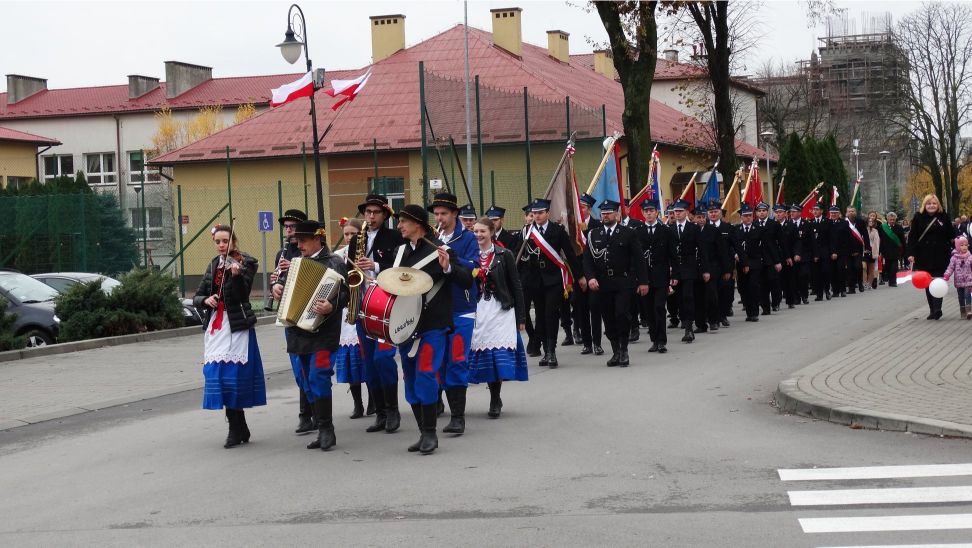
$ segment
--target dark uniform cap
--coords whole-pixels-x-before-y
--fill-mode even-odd
[[[802,212],[802,208],[799,204],[795,203],[790,205],[789,210],[790,212],[794,212],[794,211],[798,212]]]
[[[600,205],[599,208],[601,212],[614,212],[618,211],[620,207],[620,203],[618,201],[608,200],[603,200]]]
[[[749,204],[745,202],[741,204],[740,209],[740,213],[744,215],[749,214],[749,215],[753,214],[753,210]]]
[[[504,208],[496,206],[490,206],[485,213],[486,216],[491,219],[504,218],[506,210]]]
[[[597,203],[597,199],[587,193],[583,193],[579,199],[579,201],[589,207],[593,207]]]
[[[651,209],[658,209],[658,203],[656,199],[647,199],[642,201],[640,206],[642,210]]]
[[[542,199],[538,198],[533,201],[530,205],[530,210],[535,212],[540,211],[549,210],[550,206],[550,200]]]
[[[674,202],[671,206],[671,210],[675,211],[678,210],[686,210],[690,207],[687,201],[680,199]]]
[[[835,212],[840,213],[840,209],[838,206],[834,205],[835,206],[831,206],[828,211],[832,213]]]
[[[776,204],[772,207],[774,211],[786,211],[787,207],[783,204]]]
[[[718,202],[713,200],[709,202],[706,209],[709,211],[714,210],[721,210],[721,206]]]
[[[765,202],[764,201],[760,201],[756,204],[755,209],[758,210],[762,209],[767,210],[769,209],[769,205]]]
[[[475,219],[477,217],[475,208],[470,204],[462,206],[459,210],[459,218],[471,218]]]

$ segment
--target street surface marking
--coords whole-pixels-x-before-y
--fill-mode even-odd
[[[865,517],[813,518],[802,518],[798,520],[805,533],[871,532],[964,529],[972,529],[972,514],[938,514],[931,515],[887,516]]]
[[[961,475],[972,475],[972,463],[954,464],[916,465],[892,466],[830,468],[796,469],[778,469],[781,481],[843,480],[860,479],[871,479],[954,476]]]
[[[894,504],[917,503],[962,502],[972,501],[972,486],[944,486],[940,487],[890,488],[834,490],[799,491],[788,491],[791,506],[847,505],[864,504]]]
[[[972,548],[972,544],[966,543],[958,543],[956,544],[922,544],[900,545],[879,545],[857,546],[824,547],[818,547],[821,548]]]

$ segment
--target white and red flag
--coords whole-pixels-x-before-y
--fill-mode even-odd
[[[366,73],[357,78],[349,80],[331,80],[331,89],[325,90],[325,94],[336,98],[340,96],[339,100],[332,105],[332,110],[336,110],[346,102],[353,101],[365,86],[371,74],[370,68]]]
[[[312,72],[308,72],[299,79],[271,90],[271,107],[276,107],[301,97],[310,97],[313,93],[313,79]]]

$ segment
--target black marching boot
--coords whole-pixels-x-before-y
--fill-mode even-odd
[[[352,396],[354,404],[353,412],[349,419],[355,419],[362,418],[364,415],[364,407],[362,399],[361,383],[356,383],[349,386],[349,390]]]
[[[436,405],[436,416],[442,416],[445,411],[445,406],[443,400],[443,390],[440,388],[438,392],[438,399]]]
[[[365,385],[367,389],[368,399],[365,414],[368,416],[374,415],[376,411],[375,410],[374,399],[373,394],[370,388],[367,388],[367,385]]]
[[[336,438],[333,425],[332,412],[332,398],[322,398],[315,401],[313,404],[315,419],[318,426],[318,436],[316,440],[307,445],[307,449],[320,449],[323,451],[330,451],[336,444]]]
[[[294,433],[301,434],[312,432],[315,428],[312,417],[312,410],[307,398],[303,390],[300,390],[299,409],[299,422],[297,427]]]
[[[413,415],[416,421],[417,426],[420,433],[420,439],[408,447],[408,452],[418,452],[420,449],[422,439],[424,435],[422,427],[422,404],[411,404]]]
[[[384,397],[382,388],[380,387],[370,391],[375,408],[375,422],[366,428],[366,432],[375,432],[384,431],[386,427],[386,417]]]
[[[490,394],[490,402],[488,414],[488,418],[497,418],[500,416],[503,405],[502,400],[500,396],[502,384],[502,380],[488,383],[488,386]]]
[[[248,444],[251,436],[250,431],[246,422],[245,413],[243,409],[236,410],[238,416],[240,432],[240,437],[242,444]]]
[[[393,433],[399,429],[401,420],[399,409],[398,396],[398,383],[383,388],[383,392],[386,418],[385,429],[386,433]]]
[[[422,436],[420,440],[419,452],[422,454],[430,454],[438,447],[438,443],[436,431],[436,426],[437,418],[435,405],[422,405]]]
[[[229,448],[237,446],[241,444],[240,429],[237,410],[226,407],[225,412],[228,424],[228,433],[224,444],[224,448]]]
[[[467,387],[455,387],[446,390],[446,395],[448,400],[451,413],[451,419],[448,425],[443,429],[443,433],[460,434],[464,434],[465,425],[464,414],[465,408]]]
[[[695,340],[695,336],[691,327],[687,327],[685,330],[685,333],[681,340],[683,342],[687,343],[691,343]]]
[[[556,340],[555,338],[548,341],[547,345],[549,349],[547,361],[547,365],[550,369],[554,369],[558,367],[558,362],[556,354]]]
[[[609,340],[612,351],[612,356],[606,363],[607,367],[614,367],[618,365],[620,356],[619,353],[619,347],[618,343],[616,339],[611,339]]]
[[[627,368],[630,362],[628,352],[628,340],[622,335],[620,339],[619,344],[618,366],[622,368]]]

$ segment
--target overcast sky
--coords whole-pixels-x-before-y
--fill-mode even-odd
[[[287,65],[274,46],[283,39],[289,2],[193,1],[57,2],[0,0],[0,71],[47,78],[49,88],[123,84],[130,73],[164,78],[163,61],[175,60],[211,66],[216,77],[300,72],[303,67]],[[393,2],[383,1],[301,1],[308,24],[310,53],[316,67],[350,70],[370,63],[369,15],[406,14],[406,44],[413,45],[463,21],[463,2],[455,0]],[[545,46],[547,29],[569,31],[571,53],[587,53],[607,39],[596,13],[584,12],[584,0],[516,1],[469,1],[469,25],[490,30],[489,8],[523,7],[523,41]],[[748,64],[750,72],[767,59],[790,61],[808,58],[824,28],[808,28],[803,0],[764,1],[757,13],[762,29],[761,45]],[[889,10],[895,21],[919,6],[920,2],[836,2],[861,29],[864,17]]]

